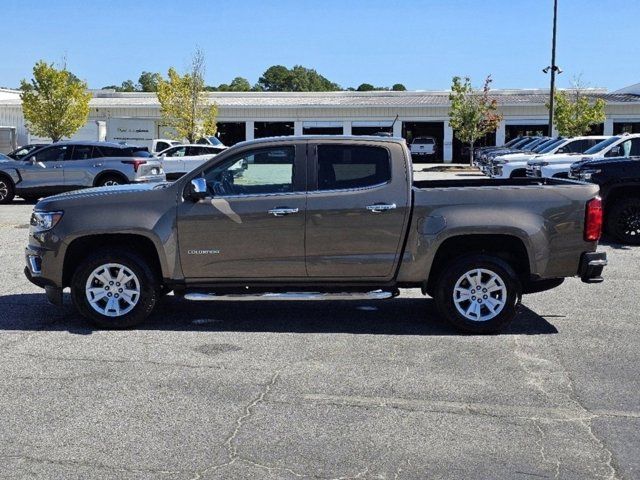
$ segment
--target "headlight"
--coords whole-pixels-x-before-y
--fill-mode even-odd
[[[51,212],[34,211],[31,217],[30,224],[38,231],[46,231],[51,229],[57,225],[61,219],[63,215],[63,211]]]
[[[577,173],[578,178],[584,180],[591,180],[593,175],[595,175],[601,172],[601,170],[599,169],[586,169],[588,170],[584,170]]]

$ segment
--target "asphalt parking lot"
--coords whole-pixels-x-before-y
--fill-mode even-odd
[[[143,330],[96,331],[74,312],[67,295],[64,309],[48,305],[42,292],[23,277],[23,253],[31,204],[0,205],[0,434],[0,478],[118,479],[371,478],[640,478],[640,321],[638,288],[640,248],[605,245],[610,262],[603,285],[586,285],[572,278],[556,290],[525,297],[521,314],[504,334],[491,336],[460,335],[437,317],[432,301],[411,290],[394,300],[373,302],[191,304],[168,296]]]

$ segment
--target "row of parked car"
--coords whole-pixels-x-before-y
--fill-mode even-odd
[[[488,176],[498,179],[524,177],[547,178],[561,178],[584,181],[599,184],[605,212],[605,229],[613,237],[622,243],[640,245],[640,134],[623,134],[612,136],[585,136],[569,138],[557,137],[517,137],[501,147],[484,147],[475,150],[476,165]]]
[[[30,201],[41,197],[87,187],[110,186],[133,183],[162,182],[166,180],[173,180],[196,168],[227,148],[214,137],[215,141],[207,138],[195,144],[183,144],[166,140],[154,141],[153,148],[168,145],[164,150],[150,153],[148,148],[107,142],[84,142],[74,141],[51,144],[32,144],[23,146],[6,155],[0,154],[0,203],[10,203],[16,195]]]

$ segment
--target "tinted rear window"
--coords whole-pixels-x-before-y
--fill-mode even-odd
[[[391,179],[390,159],[388,151],[381,147],[333,145],[319,145],[318,150],[318,190],[327,190],[360,188],[385,183]]]
[[[415,144],[425,144],[430,145],[435,143],[433,138],[417,138],[412,142]]]
[[[148,150],[140,147],[114,147],[101,145],[94,148],[100,152],[99,156],[104,157],[140,157],[145,158],[152,157]],[[94,156],[98,156],[98,155],[94,153]]]

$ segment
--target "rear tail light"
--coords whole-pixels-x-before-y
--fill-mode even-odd
[[[587,202],[585,219],[584,236],[585,241],[598,241],[600,238],[602,230],[603,218],[602,199],[598,196]]]
[[[130,164],[134,166],[134,171],[137,172],[140,165],[146,164],[148,162],[145,160],[138,159],[134,159],[132,160],[123,160],[122,163],[126,164]]]

